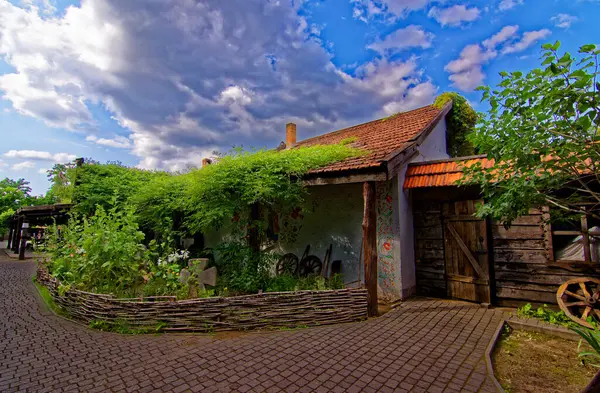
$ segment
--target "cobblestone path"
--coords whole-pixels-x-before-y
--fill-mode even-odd
[[[122,335],[96,331],[52,315],[43,305],[31,280],[35,267],[34,262],[17,262],[0,257],[0,392],[26,391],[111,392],[330,392],[495,392],[494,386],[487,376],[484,360],[485,350],[502,317],[500,313],[470,304],[450,301],[420,300],[409,301],[382,317],[364,322],[297,330],[264,333],[201,335]]]

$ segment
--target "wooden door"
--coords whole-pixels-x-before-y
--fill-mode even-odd
[[[490,303],[490,275],[487,230],[486,221],[474,216],[477,207],[482,201],[469,200],[454,202],[444,203],[443,210],[443,220],[446,274],[448,296],[454,298],[482,303]]]

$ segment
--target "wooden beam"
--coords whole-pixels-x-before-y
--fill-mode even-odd
[[[22,216],[20,216],[17,223],[15,240],[13,246],[13,250],[15,253],[19,253],[20,246],[21,242],[21,234],[24,220]]]
[[[392,158],[387,162],[387,170],[388,178],[393,178],[401,169],[405,167],[408,162],[412,159],[417,156],[419,152],[416,143],[406,148],[404,151],[403,151]]]
[[[303,184],[306,186],[333,185],[340,184],[357,183],[361,183],[373,181],[384,181],[388,180],[386,173],[382,172],[374,172],[376,173],[360,174],[353,174],[342,176],[326,177],[328,176],[310,178],[303,180]]]
[[[10,226],[7,244],[6,249],[10,249],[13,237],[14,229],[14,224],[12,220],[11,219]]]
[[[18,217],[13,223],[13,235],[11,243],[11,249],[14,250],[17,248],[17,243],[16,245],[17,237],[17,233],[18,221]]]
[[[26,239],[25,237],[21,237],[20,242],[19,251],[19,255],[18,260],[25,260],[26,243]]]
[[[362,228],[363,226],[364,272],[364,280],[368,295],[368,316],[376,316],[378,312],[377,309],[377,241],[376,230],[376,195],[375,182],[363,182],[363,189],[364,212]]]
[[[588,229],[587,215],[585,213],[581,218],[581,226],[583,245],[584,257],[586,262],[591,262],[591,256],[590,243]]]

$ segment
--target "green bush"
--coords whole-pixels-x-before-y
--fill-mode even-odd
[[[50,270],[64,285],[63,289],[71,287],[93,292],[112,293],[118,296],[141,296],[176,295],[184,298],[190,291],[178,281],[181,269],[186,265],[174,250],[175,238],[198,234],[233,221],[232,241],[215,248],[213,262],[219,271],[216,293],[224,295],[255,293],[266,290],[273,279],[274,266],[280,255],[267,251],[266,221],[271,213],[295,207],[302,202],[306,192],[300,177],[313,169],[365,153],[348,145],[352,139],[338,145],[316,146],[283,151],[263,150],[250,153],[237,150],[220,158],[212,165],[183,174],[172,174],[144,171],[115,164],[102,165],[92,162],[79,166],[73,165],[57,168],[54,178],[62,195],[72,195],[79,216],[72,218],[60,235],[49,236],[48,251],[51,259]],[[327,284],[316,278],[299,280],[293,288],[308,289],[325,289]],[[259,218],[250,218],[251,206],[260,206]],[[249,248],[249,238],[258,239]]]
[[[468,135],[473,132],[478,119],[477,113],[470,105],[464,97],[456,93],[450,92],[446,92],[437,97],[433,105],[441,110],[449,101],[453,101],[453,106],[447,116],[447,132],[446,136],[447,148],[447,153],[452,157],[456,157],[467,156],[475,154],[475,149],[472,143],[468,139]]]
[[[64,286],[99,293],[111,293],[117,296],[136,296],[141,295],[152,296],[172,294],[180,289],[179,278],[181,254],[174,253],[169,249],[162,249],[153,241],[148,247],[143,244],[144,234],[140,231],[132,208],[114,206],[107,211],[99,205],[94,215],[90,217],[73,216],[67,225],[59,227],[55,226],[49,231],[46,250],[50,259],[49,270]],[[161,253],[167,256],[160,258]]]

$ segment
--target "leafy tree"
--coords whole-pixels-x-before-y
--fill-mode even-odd
[[[595,45],[584,45],[579,49],[580,59],[576,59],[568,53],[559,53],[560,43],[543,45],[542,66],[527,73],[520,72],[500,73],[502,79],[497,89],[482,86],[483,99],[491,105],[487,115],[481,118],[476,131],[470,137],[470,141],[481,151],[486,153],[494,164],[489,168],[483,168],[478,164],[466,169],[466,184],[480,184],[487,202],[478,214],[491,216],[509,223],[519,216],[527,213],[530,207],[550,205],[555,213],[564,215],[581,214],[580,203],[593,203],[588,213],[597,217],[597,208],[600,204],[599,176],[600,152],[599,128],[600,122],[600,84],[598,80],[598,56],[600,52]]]
[[[21,207],[26,206],[34,206],[54,203],[55,199],[52,193],[48,193],[44,196],[31,196],[31,190],[30,183],[22,178],[16,180],[8,178],[0,180],[0,235],[4,235],[8,230],[8,221],[13,214]]]
[[[122,164],[113,162],[105,164],[86,160],[81,166],[71,165],[61,168],[56,168],[61,170],[54,177],[54,189],[65,199],[71,198],[71,202],[75,204],[76,210],[85,215],[93,215],[98,205],[106,209],[110,208],[113,199],[117,205],[125,204],[129,198],[137,193],[140,188],[155,178],[169,175],[163,172],[143,170],[124,166]]]
[[[47,171],[48,180],[52,183],[50,189],[60,203],[72,203],[76,171],[76,162],[72,160],[72,162],[64,164],[59,163],[54,165],[53,168]]]

